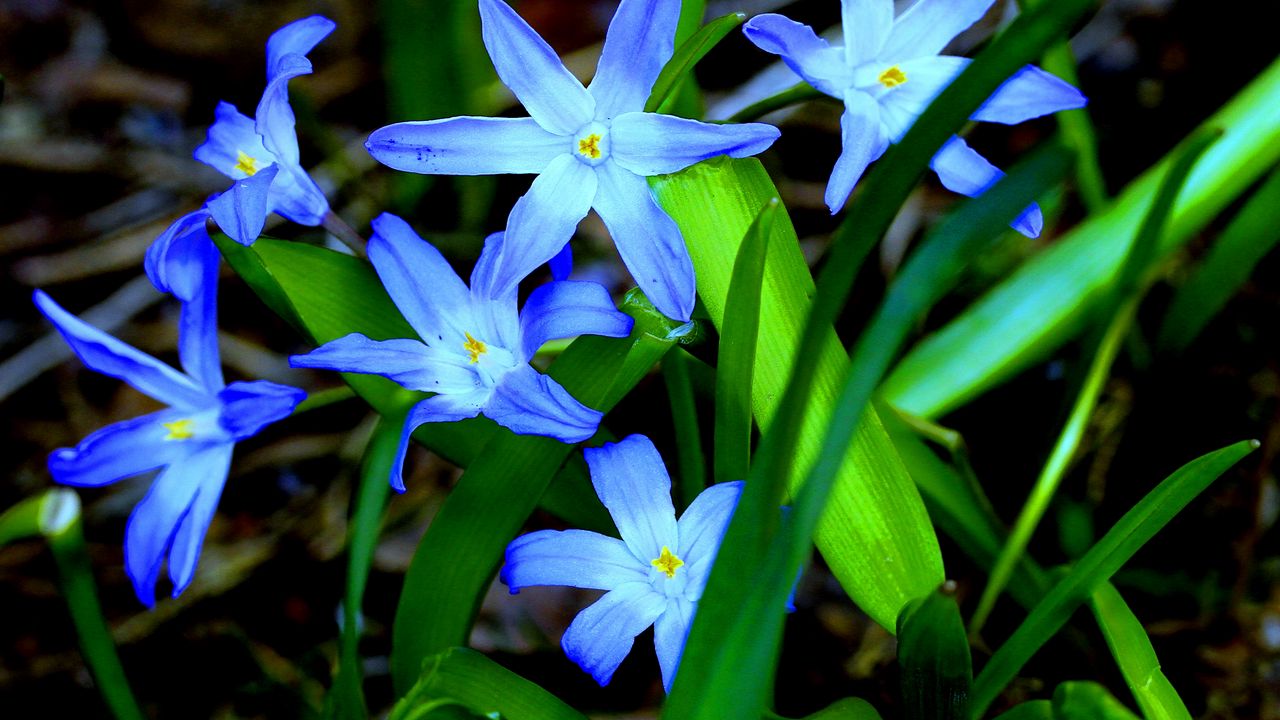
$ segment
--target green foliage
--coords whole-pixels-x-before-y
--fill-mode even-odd
[[[1062,683],[1056,688],[1051,702],[1055,720],[1140,720],[1134,714],[1098,683],[1080,681]]]
[[[681,83],[691,79],[691,74],[697,63],[729,34],[738,28],[747,19],[744,13],[730,13],[707,24],[682,43],[662,70],[654,85],[650,96],[644,108],[645,112],[669,113],[678,96],[677,93]]]
[[[460,705],[476,716],[506,720],[586,720],[586,716],[579,713],[537,685],[511,672],[479,653],[465,648],[453,648],[425,659],[413,685],[390,713],[388,720],[414,720],[429,717],[432,710]]]
[[[1146,720],[1191,720],[1191,716],[1178,694],[1162,671],[1153,647],[1142,625],[1112,584],[1104,583],[1092,595],[1089,601],[1090,607],[1112,653]]]
[[[908,604],[899,619],[897,633],[899,639],[898,654],[903,716],[915,720],[965,720],[973,677],[972,662],[964,626],[952,589],[944,587]]]

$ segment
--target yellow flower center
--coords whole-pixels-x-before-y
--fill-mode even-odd
[[[587,137],[578,141],[578,152],[585,157],[595,160],[600,158],[601,152],[599,145],[602,138],[599,133],[593,133]]]
[[[668,579],[674,578],[677,569],[685,564],[681,559],[670,551],[669,547],[664,545],[661,550],[661,553],[659,557],[651,561],[651,565],[659,569],[666,575]]]
[[[480,355],[487,353],[487,347],[485,343],[476,339],[468,333],[465,333],[467,339],[463,346],[465,350],[469,353],[471,363],[474,364],[479,362]]]
[[[880,74],[878,78],[879,82],[887,88],[892,88],[903,84],[907,82],[907,77],[898,65],[894,65]]]
[[[257,173],[256,160],[242,151],[237,151],[237,161],[234,168],[244,173],[248,176],[252,176]]]
[[[168,432],[164,439],[167,440],[186,440],[194,437],[194,422],[190,419],[180,419],[170,422],[162,423]]]

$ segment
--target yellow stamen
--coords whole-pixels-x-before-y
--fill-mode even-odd
[[[194,437],[194,422],[190,419],[180,419],[175,421],[163,423],[168,432],[164,439],[167,440],[186,440]]]
[[[685,564],[682,560],[670,551],[669,547],[664,545],[661,550],[661,553],[659,557],[651,561],[651,565],[662,571],[669,579],[674,577],[677,569]]]
[[[473,364],[478,363],[480,355],[487,353],[487,347],[485,343],[476,339],[468,333],[465,333],[467,339],[463,346],[470,356],[470,362]]]
[[[248,176],[252,176],[257,173],[256,159],[241,151],[237,151],[237,161],[234,168],[244,173]]]
[[[903,84],[907,82],[907,78],[905,74],[898,65],[894,65],[880,74],[878,78],[879,82],[887,88],[892,88]]]
[[[601,155],[599,144],[602,138],[600,134],[590,134],[587,138],[578,140],[578,152],[589,159],[599,159]]]

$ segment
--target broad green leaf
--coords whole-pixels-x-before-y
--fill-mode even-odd
[[[452,647],[466,645],[480,603],[502,561],[506,545],[518,533],[559,468],[577,447],[550,438],[516,435],[504,430],[492,434],[431,522],[412,559],[400,597],[393,629],[391,662],[393,682],[398,692],[406,692],[418,677],[425,658]],[[550,367],[547,373],[583,404],[607,412],[636,385],[676,342],[682,329],[656,312],[639,291],[633,289],[623,307],[637,319],[630,338],[579,337]]]
[[[1054,720],[1054,713],[1052,703],[1047,700],[1032,700],[1021,703],[1008,711],[998,716],[995,720]]]
[[[1204,261],[1187,282],[1180,288],[1167,312],[1158,336],[1158,344],[1163,350],[1183,351],[1245,282],[1254,268],[1280,241],[1280,170],[1275,170],[1251,197],[1215,242]]]
[[[963,622],[953,592],[941,588],[908,604],[899,618],[897,632],[898,638],[899,684],[904,716],[911,719],[966,720],[969,694],[973,679],[971,656]]]
[[[1062,683],[1056,688],[1051,702],[1055,720],[1140,720],[1118,700],[1104,687],[1094,682],[1077,681]]]
[[[460,647],[450,649],[426,659],[412,687],[391,711],[388,720],[412,720],[423,717],[430,709],[456,705],[463,706],[477,715],[505,720],[587,720],[584,716],[536,684],[514,673],[475,651]]]
[[[1037,650],[1063,626],[1080,604],[1084,602],[1180,511],[1231,466],[1258,447],[1257,441],[1243,441],[1205,455],[1185,465],[1167,478],[1120,519],[1112,528],[1070,571],[1035,608],[1013,635],[993,655],[975,681],[970,717],[980,718],[1002,690]]]
[[[858,698],[842,698],[824,709],[806,716],[801,720],[881,720],[881,716],[870,703]],[[784,717],[771,712],[766,712],[765,720],[789,720]]]
[[[779,206],[778,198],[773,198],[761,208],[740,246],[733,267],[720,334],[717,365],[715,402],[714,475],[716,482],[746,479],[750,466],[752,422],[751,417],[753,377],[759,331],[761,294],[769,238],[772,234]]]
[[[1171,158],[1167,158],[1127,187],[1110,209],[1082,223],[986,295],[948,325],[919,344],[902,360],[883,387],[887,401],[921,417],[938,417],[1049,354],[1082,330],[1090,309],[1115,279],[1135,231],[1145,216]],[[1274,122],[1274,109],[1280,102],[1280,64],[1279,60],[1204,124],[1225,129],[1224,135],[1199,161],[1175,207],[1159,252],[1163,255],[1200,230],[1280,159],[1280,123]]]
[[[679,84],[691,76],[693,69],[702,58],[730,33],[737,29],[748,18],[745,14],[736,12],[720,17],[704,26],[681,44],[664,67],[655,82],[650,96],[644,108],[644,112],[664,112],[670,102],[674,100],[676,90]]]
[[[706,486],[706,464],[697,412],[695,395],[689,369],[692,360],[684,353],[677,351],[668,354],[661,365],[672,413],[673,428],[677,449],[677,479],[683,506],[687,507]]]
[[[1096,620],[1117,663],[1146,720],[1191,720],[1191,716],[1178,694],[1161,670],[1160,663],[1144,628],[1112,583],[1105,583],[1092,593],[1089,603]]]

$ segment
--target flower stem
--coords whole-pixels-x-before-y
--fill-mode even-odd
[[[329,210],[324,217],[322,224],[324,228],[351,249],[357,257],[366,257],[365,248],[368,242],[362,237],[348,224],[333,212]]]

